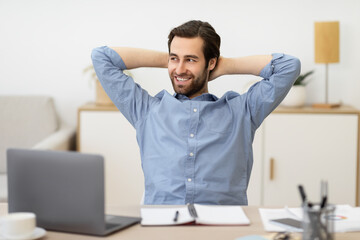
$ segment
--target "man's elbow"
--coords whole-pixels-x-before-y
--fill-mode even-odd
[[[94,48],[91,53],[91,58],[92,60],[101,58],[104,54],[103,52],[103,48],[101,47],[96,47],[98,48]]]
[[[301,69],[301,61],[296,57],[290,56],[286,56],[288,57],[286,66],[284,69],[284,73],[290,76],[292,76],[291,79],[294,78],[294,82],[299,75],[300,75]]]
[[[301,63],[300,59],[299,59],[295,57],[294,56],[293,63],[294,67],[296,76],[299,76],[301,71]]]

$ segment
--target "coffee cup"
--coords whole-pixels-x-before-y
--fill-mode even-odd
[[[0,217],[0,232],[1,237],[5,237],[5,239],[25,239],[30,238],[34,231],[36,227],[36,216],[34,213],[26,212],[19,212],[15,213],[11,213],[7,215],[3,216]]]

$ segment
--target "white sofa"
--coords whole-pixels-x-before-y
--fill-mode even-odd
[[[7,202],[7,186],[6,163],[6,152],[8,148],[26,148],[50,150],[75,150],[75,127],[70,127],[61,122],[56,112],[55,106],[52,98],[48,96],[8,96],[0,95],[0,202]]]

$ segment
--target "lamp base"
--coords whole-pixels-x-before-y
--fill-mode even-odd
[[[311,107],[316,108],[325,108],[323,109],[337,108],[341,106],[341,103],[315,103],[311,105],[313,106]]]

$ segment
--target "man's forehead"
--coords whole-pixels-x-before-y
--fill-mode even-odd
[[[203,57],[203,41],[204,40],[199,37],[191,38],[187,38],[179,37],[175,36],[171,43],[170,50],[170,54],[176,55],[179,56],[189,56],[193,55],[194,56]]]

